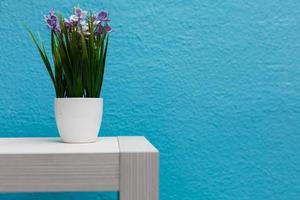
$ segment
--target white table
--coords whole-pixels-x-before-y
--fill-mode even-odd
[[[119,196],[121,200],[158,200],[159,176],[159,151],[143,137],[100,137],[96,143],[82,144],[70,144],[62,143],[59,138],[0,138],[0,192],[46,192],[69,191],[119,191]]]

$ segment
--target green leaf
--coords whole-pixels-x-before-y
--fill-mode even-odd
[[[55,80],[51,66],[51,65],[47,56],[46,52],[44,48],[44,44],[41,42],[42,43],[42,47],[40,47],[34,35],[31,30],[27,29],[27,30],[29,33],[34,43],[37,48],[42,59],[48,72],[54,86],[56,92],[57,92],[56,89],[56,85]]]

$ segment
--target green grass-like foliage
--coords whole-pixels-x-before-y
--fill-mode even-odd
[[[82,26],[78,26],[66,27],[64,18],[60,15],[58,19],[60,30],[59,32],[51,29],[51,49],[53,62],[50,61],[46,51],[45,46],[41,39],[37,40],[33,33],[28,29],[30,35],[40,55],[49,74],[55,89],[56,95],[57,98],[68,97],[99,97],[102,86],[109,38],[109,34],[104,28],[102,34],[96,34],[94,31],[96,28],[92,20],[87,20],[88,31],[88,35],[84,32]]]

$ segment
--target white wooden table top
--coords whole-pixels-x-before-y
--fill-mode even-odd
[[[158,152],[158,150],[147,140],[143,137],[136,136],[132,137],[120,136],[122,137],[99,137],[95,143],[75,144],[63,143],[60,138],[44,137],[36,137],[14,138],[0,138],[0,154],[73,154],[90,153],[88,154],[99,153],[117,153],[121,151],[126,152]],[[122,143],[118,141],[121,139]]]
[[[0,154],[66,154],[71,153],[69,154],[80,153],[119,153],[118,141],[118,137],[103,137],[99,138],[95,143],[75,144],[64,143],[58,138],[46,138],[48,137],[41,138],[30,137],[26,138],[0,138]]]
[[[34,137],[20,138],[0,138],[0,192],[48,192],[71,191],[120,191],[120,200],[158,200],[159,168],[159,152],[146,138],[137,136],[123,136],[121,137],[100,137],[95,143],[77,144],[72,144],[64,143],[58,138],[38,138]]]

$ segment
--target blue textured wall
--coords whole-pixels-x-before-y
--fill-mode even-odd
[[[161,150],[161,199],[176,200],[237,199],[242,200],[286,199],[291,200],[300,198],[300,39],[300,2],[296,0],[239,1],[235,0],[168,0],[160,1],[143,0],[139,1],[121,0],[85,1],[63,0],[52,1],[22,0],[0,0],[1,23],[0,28],[0,117],[1,137],[30,136],[58,136],[53,113],[54,90],[37,52],[21,24],[25,23],[36,32],[40,31],[44,40],[49,38],[42,23],[42,17],[51,7],[64,12],[78,3],[85,8],[109,9],[115,31],[111,36],[105,81],[102,95],[105,101],[105,110],[101,135],[145,135]],[[92,193],[49,193],[45,194],[1,194],[0,199],[11,200],[19,199],[34,200],[69,200],[116,199],[114,194]]]

